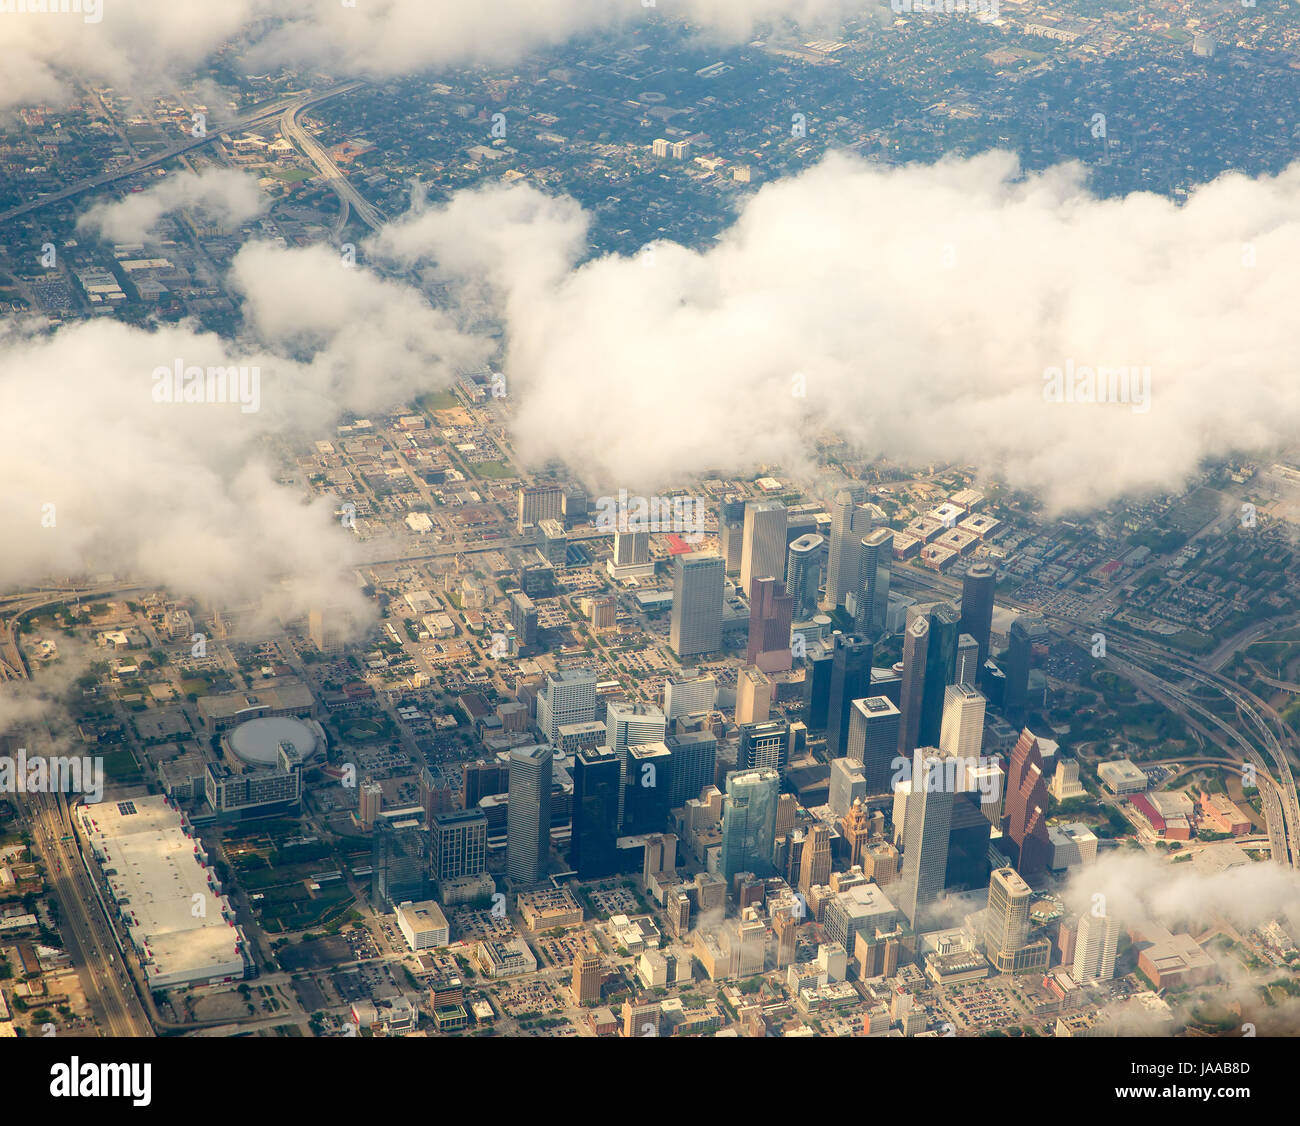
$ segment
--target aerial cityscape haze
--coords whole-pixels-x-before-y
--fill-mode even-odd
[[[111,1041],[138,1070],[154,1040],[777,1038],[1010,1041],[1056,1061],[1054,1038],[1087,1040],[1099,1099],[1251,1098],[1254,1041],[1300,1034],[1300,725],[1300,396],[1291,373],[1300,277],[1300,8],[1280,0],[999,0],[990,4],[796,0],[340,0],[13,0],[0,5],[0,441],[0,1039]],[[49,1094],[155,1099],[144,1070],[116,1077],[60,1047],[38,1078]]]

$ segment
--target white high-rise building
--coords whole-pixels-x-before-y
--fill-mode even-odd
[[[663,709],[668,722],[684,717],[707,715],[712,712],[717,695],[717,682],[713,676],[696,676],[694,677],[670,678],[665,681]]]
[[[667,721],[664,711],[655,705],[623,700],[611,700],[607,708],[606,731],[606,745],[617,753],[629,746],[660,742],[665,738]]]
[[[986,703],[985,697],[974,689],[957,683],[946,687],[940,730],[940,749],[947,754],[966,759],[978,758],[981,752]]]
[[[742,549],[741,572],[741,588],[747,596],[751,594],[751,585],[754,579],[772,577],[783,583],[785,574],[787,511],[785,505],[778,501],[765,502],[751,502],[746,505]]]
[[[1049,841],[1052,847],[1052,857],[1048,865],[1054,871],[1076,867],[1081,867],[1094,862],[1097,854],[1098,838],[1084,822],[1048,826]]]
[[[537,713],[538,727],[546,741],[558,746],[560,726],[594,721],[596,706],[596,677],[594,672],[584,669],[567,669],[549,673],[537,697]]]
[[[517,530],[522,534],[530,527],[534,527],[543,519],[556,519],[562,523],[564,516],[563,511],[564,491],[561,486],[553,484],[521,487],[518,494]]]
[[[606,566],[609,575],[617,580],[647,577],[654,575],[654,564],[650,558],[650,532],[643,530],[616,530],[614,534],[612,555]]]
[[[1060,803],[1086,794],[1086,790],[1079,780],[1079,765],[1077,760],[1062,758],[1058,763],[1055,773],[1049,786],[1049,792]]]
[[[1081,985],[1099,981],[1110,981],[1113,977],[1120,929],[1118,920],[1109,915],[1099,916],[1090,913],[1082,915],[1079,919],[1072,972],[1073,979]]]
[[[867,795],[867,786],[862,762],[850,757],[832,759],[830,766],[829,805],[837,820],[844,818],[852,807],[855,799],[865,799]]]
[[[899,907],[914,929],[926,907],[935,901],[943,891],[954,797],[952,788],[927,784],[930,778],[945,776],[940,753],[935,748],[919,748],[915,754],[911,792],[907,795],[903,836],[904,850]],[[930,764],[936,759],[941,760],[934,767]]]

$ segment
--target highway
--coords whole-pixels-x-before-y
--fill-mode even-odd
[[[1289,758],[1299,750],[1297,737],[1269,705],[1222,675],[1156,642],[1138,638],[1107,623],[1105,665],[1125,677],[1238,760],[1255,765],[1274,862],[1300,867],[1300,804]],[[1158,675],[1151,666],[1164,666],[1182,678],[1224,695],[1273,760],[1272,768],[1246,733],[1228,723],[1193,697],[1190,691]],[[1083,624],[1018,603],[1015,599],[999,596],[998,603],[1041,615],[1054,632],[1079,644],[1086,651],[1090,649],[1096,623]],[[900,566],[893,574],[913,584],[949,598],[960,596],[959,582]],[[1239,635],[1255,640],[1262,623]],[[1210,659],[1222,664],[1218,650]]]
[[[80,855],[69,810],[62,795],[27,794],[26,811],[30,817],[35,846],[45,866],[50,888],[60,904],[60,930],[67,945],[67,952],[78,971],[87,1000],[105,1033],[113,1037],[145,1037],[153,1035],[151,1023],[127,975],[130,970],[105,918],[98,897]]]
[[[79,181],[64,188],[0,213],[0,225],[47,206],[73,197],[84,192],[125,179],[207,144],[223,134],[237,133],[290,113],[295,114],[305,108],[359,88],[366,84],[361,79],[339,85],[315,94],[305,92],[280,98],[256,110],[221,125],[212,125],[203,136],[174,143],[153,156],[135,161],[121,168]]]
[[[50,589],[0,597],[0,681],[15,679],[28,679],[29,672],[18,644],[18,626],[20,618],[42,608],[72,601],[85,600],[93,601],[113,595],[151,589],[147,585],[111,583],[94,586],[70,586],[63,589]]]
[[[340,236],[348,218],[349,209],[372,230],[377,231],[387,222],[383,215],[354,188],[323,147],[299,124],[298,117],[301,111],[311,103],[306,101],[287,107],[280,119],[280,134],[313,162],[323,179],[340,198],[342,209],[334,229],[336,239]]]

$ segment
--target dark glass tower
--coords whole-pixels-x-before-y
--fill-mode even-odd
[[[827,727],[831,675],[833,663],[832,653],[819,649],[809,652],[805,671],[804,692],[804,722],[810,731],[821,731]]]
[[[402,902],[428,899],[430,890],[429,833],[423,828],[411,827],[395,828],[382,821],[374,833],[372,857],[372,897],[375,904],[394,907]]]
[[[1023,713],[1029,704],[1028,693],[1030,670],[1045,659],[1050,636],[1044,621],[1039,615],[1023,614],[1012,624],[1009,634],[1009,645],[1005,661],[1006,683],[1004,699],[1004,708],[1008,715],[1017,716]]]
[[[607,746],[580,750],[575,754],[573,772],[573,818],[570,849],[570,862],[581,880],[598,879],[614,874],[617,870],[618,796],[621,775],[619,756]]]
[[[843,757],[846,753],[852,701],[871,695],[871,676],[873,645],[855,634],[838,636],[833,654],[829,691],[827,723],[827,748],[831,757]]]
[[[978,646],[977,668],[981,668],[990,655],[990,641],[996,579],[996,571],[992,564],[985,562],[977,562],[970,567],[963,579],[962,606],[959,632],[968,634],[975,639]]]
[[[714,783],[717,740],[712,734],[704,732],[692,732],[668,737],[663,741],[671,754],[670,777],[670,808],[675,809],[685,805],[688,800],[697,799],[704,787]]]
[[[955,680],[959,621],[957,611],[950,604],[938,603],[920,610],[908,625],[904,635],[903,674],[899,752],[908,755],[919,746],[938,746],[945,690]]]

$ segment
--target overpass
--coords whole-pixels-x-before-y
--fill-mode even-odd
[[[203,136],[174,143],[155,155],[135,161],[121,168],[76,182],[58,191],[9,209],[0,213],[0,225],[45,207],[74,197],[84,192],[125,179],[206,145],[221,135],[242,131],[275,119],[290,111],[295,113],[329,99],[358,89],[366,83],[357,79],[314,94],[309,92],[283,97],[223,125],[210,127]]]

